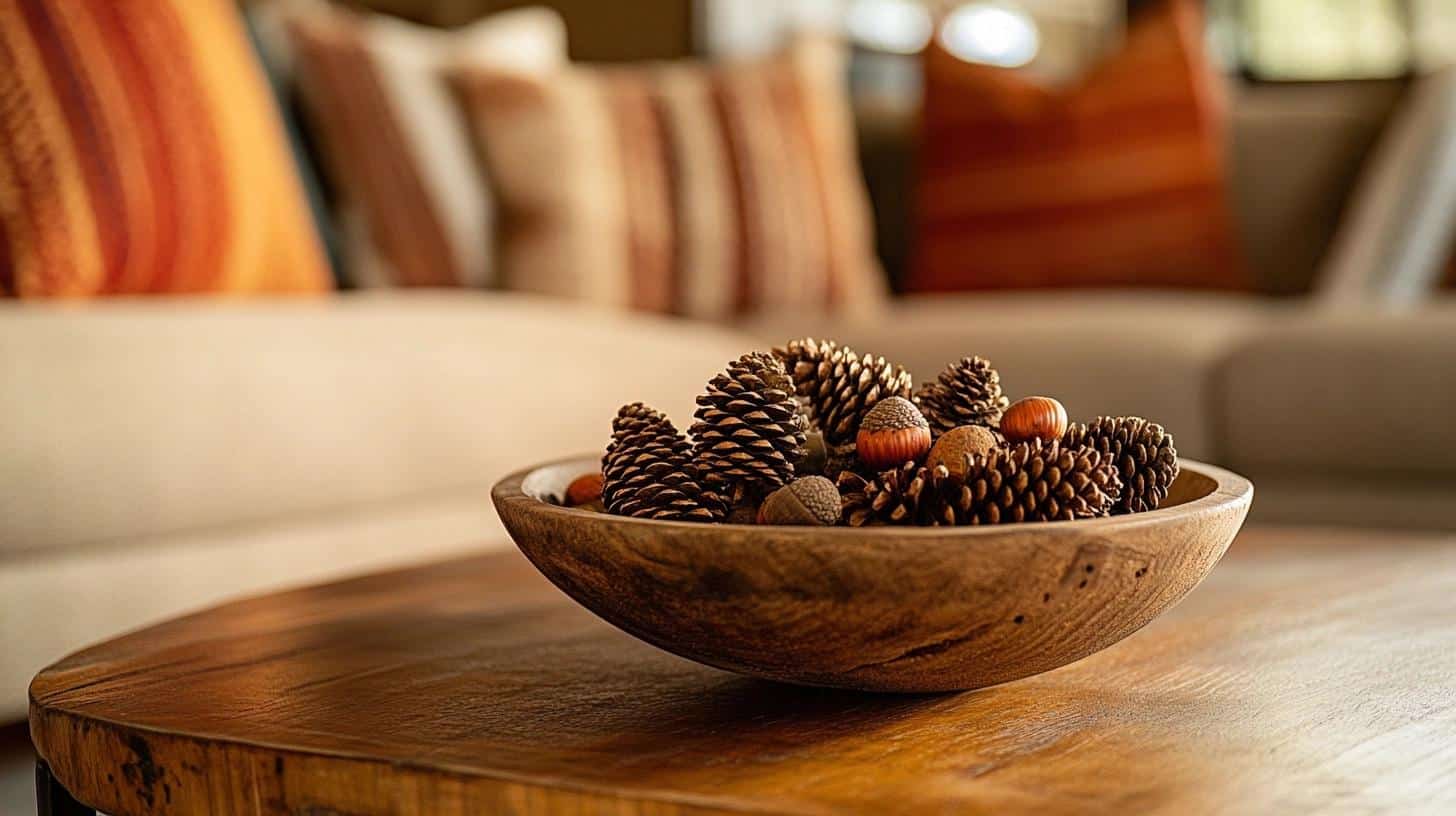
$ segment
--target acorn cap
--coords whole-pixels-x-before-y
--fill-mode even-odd
[[[821,476],[806,476],[798,479],[771,493],[765,500],[760,510],[761,521],[767,524],[832,526],[839,521],[841,510],[840,493],[831,481]]]
[[[875,432],[887,430],[897,430],[907,428],[920,428],[929,429],[929,424],[923,414],[910,400],[894,395],[880,401],[865,416],[858,429],[863,432]]]

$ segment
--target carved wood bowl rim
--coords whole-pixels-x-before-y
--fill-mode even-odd
[[[872,691],[921,693],[976,689],[1035,675],[1082,659],[1132,634],[1182,599],[1211,572],[1241,528],[1254,494],[1250,480],[1224,469],[1185,459],[1166,506],[1144,513],[1087,520],[962,527],[825,527],[696,523],[637,519],[553,504],[540,497],[559,498],[572,479],[599,466],[597,456],[568,457],[515,472],[495,485],[491,497],[516,545],[547,579],[590,612],[643,641],[699,663],[752,676],[800,684]]]
[[[894,526],[832,527],[684,522],[634,518],[556,504],[544,500],[527,483],[534,480],[548,481],[553,473],[566,475],[558,490],[552,491],[559,500],[571,478],[600,468],[600,456],[578,455],[556,459],[518,470],[503,478],[492,489],[492,498],[498,509],[503,503],[530,508],[529,512],[567,520],[594,521],[609,520],[613,524],[700,532],[704,529],[743,532],[773,530],[775,534],[798,533],[809,539],[836,537],[884,541],[901,537],[959,538],[994,537],[1010,530],[1062,531],[1079,535],[1105,528],[1126,529],[1199,513],[1215,512],[1251,502],[1254,486],[1247,478],[1226,469],[1191,459],[1179,457],[1180,474],[1208,480],[1207,492],[1183,502],[1140,513],[1081,520],[949,527]]]

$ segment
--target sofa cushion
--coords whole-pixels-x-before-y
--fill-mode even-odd
[[[805,333],[847,342],[858,351],[880,354],[906,366],[920,383],[936,375],[945,365],[969,354],[988,357],[1001,373],[1003,386],[1012,399],[1033,394],[1053,395],[1063,402],[1074,420],[1105,414],[1138,414],[1163,424],[1174,434],[1180,454],[1197,458],[1216,458],[1208,380],[1222,354],[1258,324],[1270,307],[1258,299],[1236,296],[1066,292],[1058,293],[1014,293],[902,298],[883,319],[875,322],[835,321],[757,321],[742,327],[774,344]]]
[[[1262,473],[1312,472],[1328,477],[1383,473],[1391,475],[1451,474],[1456,457],[1456,335],[1456,300],[1448,299],[1406,312],[1301,309],[1245,339],[1221,367],[1215,386],[1216,413],[1221,419],[1221,445],[1228,464],[1255,477]]]
[[[41,297],[136,293],[317,291],[331,287],[330,276],[288,151],[282,126],[233,2],[226,0],[61,3],[28,0],[0,5],[0,144],[8,155],[0,196],[0,294]]]
[[[9,304],[0,309],[0,404],[5,404],[5,432],[0,434],[0,552],[78,547],[394,500],[466,485],[484,489],[509,470],[549,458],[603,449],[617,406],[638,399],[654,404],[685,428],[701,385],[750,343],[729,331],[646,316],[633,317],[531,297],[461,292],[452,295],[354,294],[319,302],[111,301],[85,309]]]

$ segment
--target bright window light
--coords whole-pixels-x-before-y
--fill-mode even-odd
[[[1011,68],[1025,65],[1033,60],[1041,47],[1040,36],[1035,22],[1025,12],[1010,6],[989,2],[981,2],[962,5],[949,14],[943,22],[939,34],[940,43],[949,53],[965,61]]]
[[[869,50],[900,54],[916,54],[928,44],[933,32],[933,23],[929,12],[925,6],[913,0],[857,0],[848,7],[845,24],[849,37],[859,45]]]

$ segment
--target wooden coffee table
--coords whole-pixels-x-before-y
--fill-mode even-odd
[[[236,602],[94,646],[43,671],[32,684],[30,726],[38,751],[41,810],[51,813],[83,812],[76,800],[113,814],[324,814],[886,812],[984,813],[1456,812],[1456,538],[1438,535],[1253,530],[1242,535],[1214,575],[1183,604],[1126,642],[1064,669],[980,692],[942,696],[879,696],[784,686],[739,678],[672,657],[619,633],[565,599],[515,554],[485,556]]]

